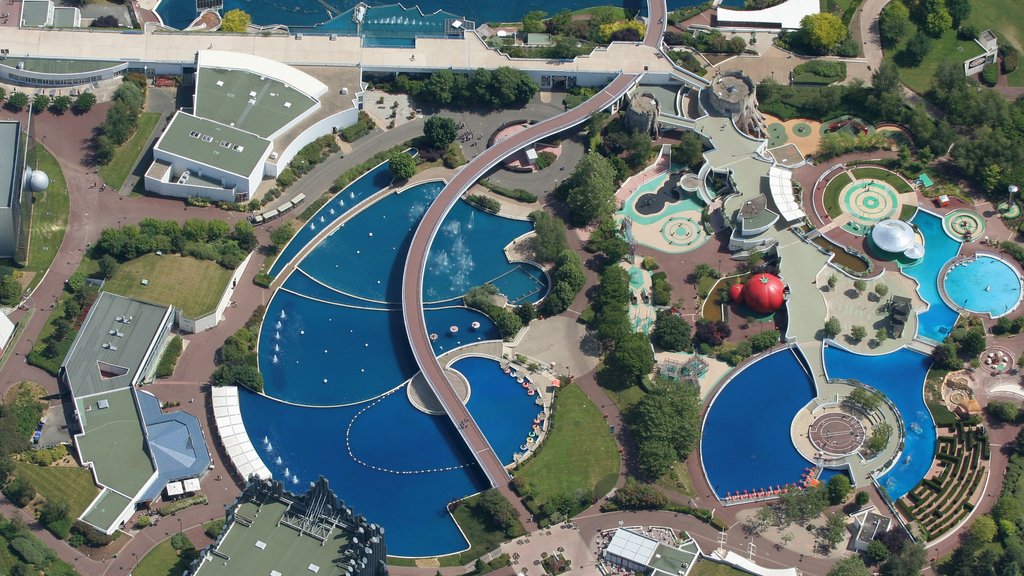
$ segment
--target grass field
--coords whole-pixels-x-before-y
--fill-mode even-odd
[[[39,494],[48,500],[56,498],[63,498],[69,505],[71,517],[76,518],[83,512],[99,492],[93,481],[91,474],[87,469],[78,467],[61,467],[53,466],[45,467],[23,462],[16,462],[15,476],[27,478]]]
[[[155,112],[145,112],[139,116],[137,131],[133,137],[116,149],[110,163],[99,168],[99,173],[105,183],[116,191],[121,187],[131,172],[136,163],[145,150],[151,136],[160,118],[160,114]]]
[[[726,565],[707,560],[700,560],[691,570],[688,576],[747,576],[749,573],[738,570]]]
[[[602,414],[577,385],[571,385],[560,390],[555,400],[552,430],[537,452],[515,476],[524,480],[534,497],[537,506],[541,506],[551,497],[580,490],[595,497],[601,496],[611,490],[618,478],[620,467],[620,457],[616,443]]]
[[[844,171],[831,180],[825,190],[823,200],[824,207],[828,216],[833,219],[837,217],[843,212],[839,202],[839,196],[841,192],[846,186],[852,182],[852,178]]]
[[[657,480],[657,484],[666,488],[688,496],[696,497],[698,495],[691,478],[685,462],[675,461],[671,470]]]
[[[182,574],[188,567],[188,561],[178,556],[177,552],[172,546],[169,538],[154,548],[143,558],[132,572],[133,576],[176,576]]]
[[[50,182],[46,191],[35,195],[31,217],[28,261],[25,270],[34,274],[26,289],[31,291],[41,280],[45,272],[52,263],[65,235],[70,211],[69,195],[65,179],[57,161],[43,146],[37,144],[31,154],[30,165],[46,173]]]
[[[1021,9],[1008,6],[1005,0],[971,0],[971,13],[968,19],[968,24],[976,26],[980,30],[990,28],[999,36],[1000,42],[1008,41],[1016,47],[1018,51],[1024,52],[1024,13]],[[1024,67],[1020,67],[1015,71],[1006,77],[1008,82],[1011,86],[1024,86]]]
[[[864,168],[856,168],[851,171],[856,179],[871,179],[884,181],[894,188],[898,194],[913,192],[913,188],[909,185],[899,176],[889,171],[878,168],[868,167]]]
[[[894,48],[885,51],[884,57],[896,63],[899,68],[902,82],[919,94],[923,94],[930,89],[934,75],[940,64],[948,60],[960,64],[971,55],[977,55],[981,53],[980,47],[974,41],[964,41],[957,39],[955,30],[947,30],[940,38],[932,39],[931,48],[921,64],[917,67],[909,68],[899,66],[900,60],[896,55],[902,50],[905,43],[913,34],[906,35],[905,40]],[[972,2],[972,10],[977,11],[976,3]],[[981,29],[988,28],[990,24],[982,24]],[[1004,6],[1001,11],[1006,11]]]
[[[182,309],[186,316],[194,319],[212,312],[216,307],[230,278],[232,272],[211,261],[207,261],[176,255],[164,255],[148,254],[133,260],[123,263],[115,274],[104,285],[105,290],[118,294],[160,304],[171,304]],[[148,280],[148,285],[142,285],[142,279]]]

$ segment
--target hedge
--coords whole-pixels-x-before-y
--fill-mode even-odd
[[[164,351],[158,364],[155,373],[155,378],[166,378],[172,375],[178,360],[183,350],[183,339],[179,336],[174,336]]]
[[[193,496],[177,500],[158,508],[157,511],[161,516],[168,516],[180,511],[194,506],[208,503],[208,497],[204,494],[198,494]]]
[[[489,181],[486,179],[481,179],[480,184],[496,194],[518,201],[526,203],[531,203],[536,202],[538,198],[535,194],[523,189],[510,189]]]
[[[487,212],[494,214],[499,213],[501,206],[500,202],[490,197],[481,195],[467,195],[465,198],[467,202]]]

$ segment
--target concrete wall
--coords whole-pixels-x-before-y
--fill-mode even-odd
[[[276,160],[268,160],[264,166],[264,175],[275,178],[284,170],[302,148],[321,136],[332,133],[334,128],[342,129],[352,125],[358,120],[359,109],[353,107],[327,117],[309,127],[288,144],[285,149],[281,152]]]
[[[163,196],[183,198],[200,197],[215,201],[234,202],[235,195],[233,190],[227,189],[217,189],[201,186],[161,181],[147,176],[145,179],[145,191]]]
[[[197,333],[214,328],[223,318],[224,313],[231,301],[236,286],[255,252],[251,252],[234,271],[224,291],[215,311],[196,319],[191,319],[185,316],[179,308],[177,312],[177,319],[180,331],[188,333]]]
[[[146,176],[145,181],[145,190],[166,196],[187,197],[197,196],[217,201],[235,202],[235,192],[246,192],[246,202],[262,181],[262,172],[258,167],[246,177],[230,173],[223,170],[172,154],[158,148],[153,147],[154,159],[170,163],[172,167],[168,172],[169,182]],[[227,188],[218,189],[200,185],[178,184],[176,178],[186,170],[188,170],[194,175],[209,179],[222,181]],[[270,153],[269,143],[262,159],[258,166],[264,164]]]

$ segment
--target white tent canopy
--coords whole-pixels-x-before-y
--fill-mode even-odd
[[[769,169],[769,184],[772,198],[782,217],[788,222],[805,218],[805,213],[797,202],[794,194],[792,182],[792,171],[786,168],[774,166]]]

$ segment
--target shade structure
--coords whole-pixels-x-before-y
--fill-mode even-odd
[[[912,259],[918,259],[923,257],[925,253],[925,249],[923,245],[915,241],[912,246],[904,252],[904,255]]]
[[[913,228],[907,223],[900,220],[892,219],[886,219],[875,225],[871,232],[871,238],[875,245],[883,251],[895,254],[903,253],[913,247],[915,240],[915,234]]]

